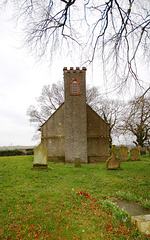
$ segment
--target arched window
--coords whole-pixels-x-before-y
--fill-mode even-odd
[[[71,95],[80,95],[80,83],[78,79],[72,79],[71,82],[70,91]]]

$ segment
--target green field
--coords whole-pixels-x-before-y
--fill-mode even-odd
[[[19,156],[15,157],[0,157],[0,185],[1,189],[0,198],[0,239],[58,239],[63,240],[82,239],[86,240],[101,239],[132,239],[136,240],[147,239],[150,237],[140,233],[131,223],[130,218],[126,214],[107,202],[110,196],[115,196],[131,200],[146,207],[150,207],[150,160],[149,156],[143,156],[140,161],[134,162],[122,162],[121,165],[122,170],[111,171],[105,169],[105,164],[91,165],[83,165],[79,168],[75,168],[73,165],[48,163],[50,170],[31,170],[33,160],[33,156]]]

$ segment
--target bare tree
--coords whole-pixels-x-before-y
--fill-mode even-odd
[[[93,61],[95,57],[102,58],[106,74],[109,78],[115,75],[121,89],[130,77],[140,84],[137,73],[137,59],[145,56],[149,58],[150,52],[150,1],[146,0],[100,0],[87,0],[83,1],[69,0],[45,0],[47,1],[40,0],[36,1],[30,0],[15,0],[13,3],[15,7],[15,14],[24,25],[27,33],[27,41],[31,47],[32,50],[36,49],[39,56],[45,54],[47,50],[51,53],[60,49],[66,49],[70,46],[71,50],[76,49],[79,55],[82,56],[82,63],[87,65]],[[10,0],[2,0],[3,4],[10,3]]]
[[[29,116],[29,118],[30,122],[35,123],[38,128],[50,117],[59,106],[63,103],[64,99],[64,87],[62,82],[59,82],[52,84],[51,88],[50,85],[44,85],[42,89],[41,95],[36,99],[38,104],[37,103],[37,107],[36,107],[32,105],[27,109],[27,116]]]
[[[136,139],[133,143],[142,147],[143,147],[150,144],[150,99],[148,96],[147,98],[145,97],[141,99],[141,96],[140,98],[136,98],[135,100],[129,102],[128,107],[127,105],[127,110],[124,116],[124,119],[120,128],[121,129],[123,133],[131,133]]]
[[[98,109],[97,103],[98,103],[100,98],[102,97],[100,91],[99,87],[93,86],[95,87],[91,87],[88,85],[86,89],[86,100],[87,104],[91,106],[97,113]]]
[[[27,115],[29,118],[30,122],[35,124],[36,129],[39,129],[42,124],[51,116],[64,101],[64,87],[62,82],[57,82],[50,87],[50,85],[47,85],[43,86],[41,94],[37,99],[37,106],[35,106],[31,105],[27,110]],[[120,104],[120,102],[113,100],[108,99],[104,99],[100,93],[100,89],[97,87],[93,87],[87,86],[86,95],[86,100],[87,104],[91,106],[102,118],[104,120],[108,123],[110,127],[109,132],[110,146],[112,143],[112,132],[115,132],[115,129],[118,123],[120,114],[121,114],[121,108],[122,104]]]
[[[37,107],[32,105],[27,109],[27,116],[29,116],[30,123],[31,122],[36,124],[36,127],[38,127],[44,123],[57,109],[64,101],[64,87],[63,82],[59,81],[59,82],[52,84],[51,88],[50,85],[44,85],[40,96],[36,98],[37,102]],[[98,87],[92,87],[88,86],[86,92],[86,100],[89,105],[96,110],[98,109],[96,106],[97,103],[100,96],[100,93]]]
[[[121,119],[122,115],[123,107],[124,107],[124,103],[117,100],[109,99],[101,98],[103,99],[100,99],[96,106],[97,109],[96,110],[99,115],[109,124],[109,134],[110,148],[112,144],[112,137],[114,133],[115,135],[118,128],[118,125]]]

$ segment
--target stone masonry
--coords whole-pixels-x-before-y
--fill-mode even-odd
[[[104,162],[108,159],[109,155],[108,149],[109,147],[109,126],[86,102],[86,68],[82,68],[76,67],[75,69],[71,68],[69,69],[65,68],[63,69],[64,77],[64,90],[65,100],[62,104],[43,124],[40,129],[41,133],[41,142],[48,150],[48,161],[57,162],[74,163],[76,158],[81,160],[81,164],[86,163],[95,163]]]
[[[77,67],[75,71],[71,67],[69,71],[67,68],[64,68],[64,79],[65,99],[65,115],[64,113],[65,119],[64,118],[65,126],[65,162],[74,162],[75,158],[80,158],[82,163],[86,163],[88,162],[87,157],[87,121],[86,100],[86,87],[85,83],[86,73],[86,67],[81,70]],[[72,93],[71,90],[71,84],[70,84],[73,79],[78,81],[78,88],[79,88],[76,94]]]

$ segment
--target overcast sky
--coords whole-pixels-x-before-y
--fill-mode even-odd
[[[49,61],[43,61],[37,62],[37,58],[33,57],[32,53],[27,53],[27,50],[25,48],[21,48],[22,44],[21,42],[20,31],[15,26],[13,22],[9,20],[10,16],[4,11],[3,15],[1,11],[0,24],[0,146],[23,145],[33,145],[38,144],[32,140],[35,130],[35,128],[29,123],[27,115],[26,116],[27,108],[31,105],[36,105],[36,98],[40,95],[43,85],[47,84],[51,84],[55,81],[62,80],[63,76],[63,67],[67,66],[68,68],[72,66],[77,66],[68,58],[67,60],[66,58],[60,61],[58,60],[51,65],[51,68]],[[91,84],[95,84],[93,79]]]
[[[38,143],[32,140],[35,130],[35,128],[30,124],[26,114],[28,106],[36,104],[36,98],[40,95],[43,85],[52,83],[63,79],[63,67],[76,67],[80,66],[78,62],[73,60],[70,56],[58,59],[54,63],[50,65],[50,62],[43,59],[38,63],[37,60],[31,53],[27,53],[27,49],[21,48],[22,44],[22,40],[19,29],[15,27],[14,23],[9,20],[10,15],[5,12],[1,12],[0,19],[0,146],[31,145],[35,145]],[[87,82],[88,84],[101,86],[102,90],[103,80],[102,69],[95,66],[87,68]],[[144,80],[149,83],[149,75],[150,71],[141,64],[141,68],[145,75]],[[128,94],[134,91],[132,88],[128,89]]]
[[[50,71],[49,66],[47,62],[41,63],[37,63],[33,56],[27,53],[25,49],[20,48],[20,39],[18,33],[18,31],[11,22],[7,20],[9,16],[5,15],[1,15],[0,22],[0,146],[19,145],[33,145],[36,143],[32,141],[32,139],[34,133],[34,129],[29,122],[26,115],[27,109],[30,105],[35,104],[35,98],[39,96],[41,89],[44,84],[50,84]],[[58,76],[59,79],[59,73]]]

